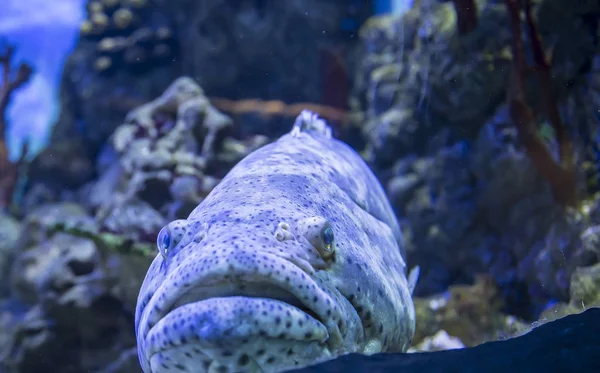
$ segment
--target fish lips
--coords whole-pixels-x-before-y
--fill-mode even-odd
[[[232,296],[211,298],[181,305],[170,312],[153,327],[146,338],[148,356],[189,343],[193,343],[204,349],[232,348],[238,345],[242,345],[257,337],[268,339],[285,339],[299,341],[315,341],[321,343],[325,342],[329,336],[327,329],[321,322],[297,308],[285,302],[272,299],[247,297],[243,296]]]
[[[183,264],[169,275],[147,305],[143,313],[140,334],[144,341],[142,354],[149,358],[158,352],[192,342],[217,347],[222,343],[242,343],[246,340],[256,337],[287,339],[302,341],[318,341],[333,346],[342,342],[341,331],[345,326],[341,310],[332,297],[318,286],[314,279],[294,264],[273,254],[260,254],[236,252],[235,256],[215,261],[203,267],[196,261]]]

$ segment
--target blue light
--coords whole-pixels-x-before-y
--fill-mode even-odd
[[[400,15],[405,13],[411,8],[413,4],[413,0],[374,0],[373,5],[373,12],[375,15],[390,14],[395,14]]]

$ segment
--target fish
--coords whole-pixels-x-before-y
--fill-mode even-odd
[[[174,220],[162,228],[157,236],[157,253],[144,278],[136,304],[135,327],[139,360],[144,373],[185,372],[280,372],[327,361],[348,353],[373,354],[383,352],[405,352],[409,346],[415,331],[415,312],[412,296],[418,277],[418,266],[408,273],[400,226],[379,180],[358,153],[345,143],[332,137],[332,128],[314,112],[304,110],[297,117],[290,132],[252,152],[235,165],[186,219]]]

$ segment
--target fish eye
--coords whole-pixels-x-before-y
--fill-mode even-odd
[[[159,251],[165,260],[168,256],[170,251],[179,244],[183,237],[187,229],[188,225],[187,221],[183,219],[173,221],[162,228],[158,234],[156,243]]]
[[[314,216],[302,219],[298,222],[297,229],[297,233],[305,237],[308,241],[319,253],[323,259],[330,259],[336,250],[335,237],[333,228],[328,220],[321,216]]]
[[[334,240],[334,234],[333,229],[329,226],[327,226],[322,230],[321,235],[321,239],[323,243],[324,249],[328,251],[331,251]]]
[[[169,251],[171,247],[172,239],[170,232],[170,230],[168,226],[166,226],[162,228],[157,237],[157,246],[162,256],[166,259]]]

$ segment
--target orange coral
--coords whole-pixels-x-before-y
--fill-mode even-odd
[[[533,163],[549,183],[556,200],[563,205],[573,205],[577,203],[575,164],[575,160],[572,141],[568,136],[560,115],[557,102],[554,96],[552,88],[551,67],[544,54],[539,33],[533,19],[531,12],[531,2],[527,0],[505,0],[510,19],[513,42],[514,79],[512,88],[509,93],[508,101],[511,118],[517,128],[520,140]],[[555,160],[550,151],[538,135],[536,120],[533,110],[527,104],[525,98],[525,80],[528,72],[538,73],[538,92],[541,97],[546,115],[555,133],[559,149],[559,161]],[[531,43],[534,66],[528,67],[525,58],[524,42],[522,37],[521,14],[522,9],[525,14],[525,22]]]
[[[29,80],[33,71],[29,65],[23,63],[16,69],[16,73],[13,73],[11,63],[14,53],[14,46],[7,46],[4,51],[0,53],[0,64],[3,70],[2,81],[0,87],[0,209],[8,207],[11,202],[14,189],[18,179],[18,172],[27,149],[23,149],[21,158],[16,162],[10,162],[6,139],[6,112],[13,92]]]
[[[253,99],[238,100],[238,101],[221,98],[210,98],[211,103],[217,108],[225,113],[234,114],[257,113],[268,117],[278,115],[294,117],[298,115],[303,109],[308,109],[317,113],[323,118],[341,123],[346,122],[346,112],[342,110],[333,107],[311,103],[306,103],[286,104],[281,101],[265,101]]]

